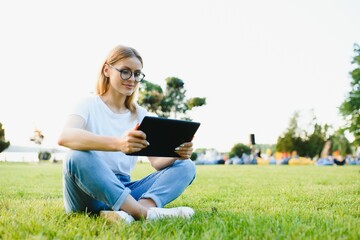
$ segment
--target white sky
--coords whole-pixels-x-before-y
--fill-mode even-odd
[[[35,144],[28,141],[35,127],[42,130],[46,140],[44,144],[56,146],[56,140],[63,125],[66,114],[75,103],[93,91],[100,64],[111,49],[119,43],[134,47],[142,54],[146,79],[164,86],[166,77],[175,76],[184,80],[188,97],[207,97],[207,106],[196,109],[191,116],[202,124],[194,140],[195,147],[212,147],[222,151],[229,151],[233,145],[239,142],[248,143],[249,133],[255,133],[257,143],[275,143],[278,136],[284,132],[294,111],[300,111],[304,123],[312,108],[319,122],[339,126],[342,122],[337,109],[344,99],[350,85],[351,58],[353,54],[353,43],[360,43],[360,0],[268,0],[238,1],[234,0],[180,1],[59,1],[14,1],[1,1],[0,7],[0,119],[6,131],[6,137],[13,144]]]

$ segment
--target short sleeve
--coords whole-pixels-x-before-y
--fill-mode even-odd
[[[75,106],[70,113],[70,115],[77,115],[83,118],[85,121],[86,122],[88,121],[91,107],[93,100],[92,98],[87,98],[81,101],[77,104]]]
[[[149,113],[146,109],[140,106],[138,106],[137,109],[138,118],[138,122],[141,123],[144,117],[147,116],[157,116],[157,115],[153,113]]]

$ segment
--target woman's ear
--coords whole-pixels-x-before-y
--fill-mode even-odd
[[[110,75],[109,66],[106,64],[104,64],[103,70],[103,74],[107,77],[111,76]]]

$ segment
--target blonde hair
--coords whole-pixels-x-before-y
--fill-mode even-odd
[[[111,65],[123,59],[134,57],[136,57],[140,62],[143,67],[143,63],[142,58],[138,52],[138,51],[133,48],[121,45],[118,45],[111,50],[101,67],[97,82],[96,89],[96,94],[101,96],[107,92],[109,88],[109,78],[105,76],[103,71],[106,64],[110,64]],[[134,113],[137,110],[136,97],[137,88],[130,96],[126,97],[125,104],[125,105],[130,111]]]

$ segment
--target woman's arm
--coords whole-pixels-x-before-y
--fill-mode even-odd
[[[148,157],[149,160],[151,164],[156,170],[160,170],[165,168],[171,165],[177,160],[185,160],[190,158],[193,150],[192,145],[193,147],[193,143],[192,142],[188,142],[181,145],[177,148],[176,147],[175,152],[179,154],[180,158],[164,157]]]
[[[58,140],[58,144],[65,147],[76,150],[87,150],[110,151],[120,151],[125,153],[129,153],[139,151],[148,145],[148,142],[144,139],[146,139],[146,135],[141,131],[134,130],[129,132],[123,137],[121,138],[109,136],[103,136],[97,135],[88,131],[84,129],[85,124],[85,120],[81,117],[77,115],[71,115],[66,123],[64,128]]]
[[[149,160],[152,166],[153,167],[157,170],[161,170],[173,164],[177,158],[167,157],[148,157]]]

